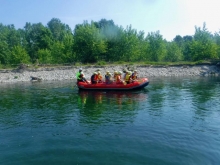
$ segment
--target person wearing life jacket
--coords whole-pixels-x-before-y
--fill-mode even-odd
[[[84,74],[85,73],[81,72],[79,77],[79,81],[77,82],[84,82],[89,83],[84,76]]]
[[[88,83],[88,81],[86,80],[82,71],[82,68],[80,68],[76,75],[77,80],[77,84],[79,82],[84,82]]]
[[[105,83],[107,84],[111,84],[112,83],[111,76],[110,72],[108,71],[107,70],[105,77]]]
[[[78,72],[77,71],[76,76],[77,82],[82,82],[83,81],[80,76],[81,76],[82,70],[82,68],[80,68]]]
[[[119,71],[116,76],[116,83],[119,84],[123,83],[123,81],[121,79],[122,72]]]
[[[128,85],[129,84],[132,82],[131,76],[132,72],[128,71],[126,75],[125,76],[125,81]]]
[[[123,76],[123,80],[126,81],[126,75],[128,75],[129,71],[127,70],[124,71],[125,74]]]
[[[98,83],[104,82],[102,80],[102,76],[100,71],[98,71],[97,75]]]
[[[134,71],[131,76],[132,80],[137,80],[137,70],[134,70]]]
[[[126,69],[122,72],[124,72],[123,79],[124,81],[125,79],[125,78],[129,71]]]
[[[98,82],[98,77],[97,72],[96,73],[95,71],[91,77],[91,83],[93,84],[97,84]]]

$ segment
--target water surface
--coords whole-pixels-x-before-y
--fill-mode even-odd
[[[180,78],[151,78],[149,86],[142,90],[128,92],[100,91],[94,92],[79,91],[74,85],[72,81],[12,84],[0,84],[0,164],[8,165],[27,164],[46,164],[79,164],[134,165],[173,165],[186,165],[197,164],[201,165],[214,164],[220,164],[220,78],[211,77],[207,78],[191,78],[184,77]]]

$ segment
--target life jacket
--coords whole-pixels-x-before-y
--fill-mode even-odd
[[[81,73],[79,72],[77,72],[76,76],[77,80],[78,80],[82,79],[80,77]]]
[[[105,74],[107,75],[105,75],[105,80],[108,81],[110,80],[110,75]]]
[[[97,81],[98,80],[98,76],[95,74],[94,73],[91,77],[91,81]]]
[[[83,78],[83,74],[80,74],[79,76],[79,80],[81,80]]]
[[[135,73],[133,73],[131,77],[133,80],[137,79],[137,74]]]
[[[129,81],[131,77],[129,74],[126,74],[125,79],[125,81]]]
[[[102,80],[102,75],[99,74],[97,77],[98,77],[98,80]]]
[[[117,83],[122,82],[121,79],[121,75],[117,75],[116,77],[116,81]]]

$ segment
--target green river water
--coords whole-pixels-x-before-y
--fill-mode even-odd
[[[182,77],[180,78],[150,78],[150,84],[142,90],[126,92],[104,91],[80,91],[74,86],[75,82],[71,81],[53,82],[5,84],[0,84],[0,165],[63,165],[67,164],[76,165],[178,165],[220,165],[220,78],[216,77],[201,78],[195,77]]]

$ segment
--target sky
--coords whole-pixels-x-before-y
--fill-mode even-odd
[[[195,26],[202,27],[204,22],[206,23],[206,28],[213,34],[220,31],[220,21],[218,16],[220,16],[220,0],[0,0],[0,22],[4,25],[9,25],[13,24],[16,28],[24,28],[26,22],[35,23],[41,22],[45,27],[52,18],[57,18],[61,20],[62,23],[67,24],[74,30],[76,24],[82,24],[84,20],[91,21],[99,21],[102,19],[113,20],[115,24],[124,28],[130,25],[138,31],[144,31],[146,35],[151,32],[159,31],[163,38],[169,41],[172,41],[176,35],[186,36],[187,35],[194,35],[195,30]]]

